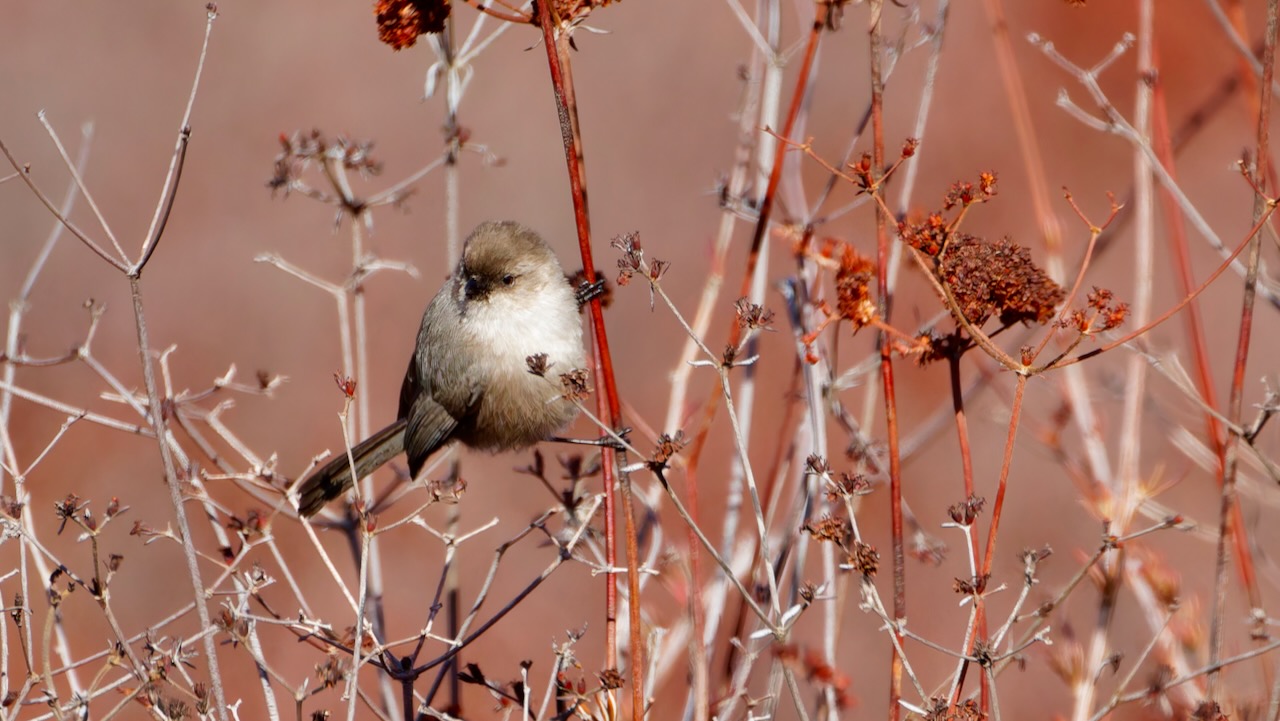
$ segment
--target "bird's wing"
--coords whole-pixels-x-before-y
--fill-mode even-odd
[[[457,419],[427,393],[420,393],[411,404],[407,419],[405,446],[411,475],[416,477],[421,470],[429,456],[449,440],[458,423]]]

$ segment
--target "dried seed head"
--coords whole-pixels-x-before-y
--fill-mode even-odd
[[[528,372],[536,376],[545,377],[551,365],[548,360],[548,355],[545,353],[539,353],[526,357]]]
[[[899,224],[899,234],[903,241],[920,252],[930,257],[936,257],[943,251],[950,237],[951,231],[946,221],[940,213],[931,213],[923,220],[917,223],[904,222]]]
[[[847,560],[848,565],[868,579],[873,578],[878,571],[879,555],[877,550],[871,545],[857,540],[853,553]]]
[[[769,330],[774,317],[773,312],[753,303],[747,297],[741,297],[735,303],[735,311],[739,327],[749,330]]]
[[[1029,250],[1005,239],[992,243],[972,236],[958,235],[951,239],[941,259],[939,270],[940,280],[949,286],[961,311],[972,324],[980,325],[993,316],[998,316],[1002,324],[1011,325],[1018,322],[1044,324],[1052,319],[1056,305],[1062,301],[1065,291],[1032,262]]]
[[[603,688],[607,690],[612,690],[622,688],[625,683],[625,679],[621,673],[615,668],[611,668],[605,670],[600,673],[599,677]]]
[[[421,34],[441,32],[444,28],[444,23],[450,12],[449,0],[378,0],[375,5],[375,15],[380,40],[397,51],[414,45]]]
[[[870,284],[875,277],[875,264],[869,259],[859,254],[850,246],[846,245],[843,252],[839,269],[836,276],[837,310],[840,316],[850,321],[855,331],[871,323],[877,315],[877,309],[871,298]]]
[[[816,521],[809,521],[802,526],[802,530],[808,533],[817,540],[827,542],[832,542],[843,545],[851,533],[851,524],[845,519],[828,515]]]

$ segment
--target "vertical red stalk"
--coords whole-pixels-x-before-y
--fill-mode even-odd
[[[949,359],[951,389],[962,468],[965,501],[975,495],[971,449],[961,379],[961,355],[955,355]],[[984,596],[980,593],[974,599],[974,622],[966,634],[968,638],[964,651],[967,656],[971,656],[977,640],[986,636],[987,630]],[[989,681],[987,673],[979,673],[981,709],[986,713],[989,709]],[[962,695],[964,680],[969,664],[966,659],[961,666],[960,676],[955,692],[948,702],[950,709],[954,709]],[[979,541],[976,527],[971,526],[968,534],[970,558],[978,559]],[[973,579],[977,584],[980,579]]]
[[[767,233],[787,151],[792,147],[789,143],[802,107],[822,31],[828,23],[830,8],[826,1],[816,4],[815,16],[800,69],[796,81],[796,87],[780,135],[782,142],[778,143],[765,192],[760,203],[740,296],[748,295],[765,237]],[[729,345],[736,345],[740,337],[741,329],[736,322],[731,327]]]
[[[1194,379],[1207,408],[1215,411],[1221,408],[1213,378],[1211,364],[1205,338],[1204,324],[1198,299],[1187,304],[1185,315],[1186,333],[1195,371]],[[1182,297],[1189,297],[1196,291],[1197,285],[1193,274],[1187,240],[1185,220],[1172,194],[1166,188],[1162,190],[1169,240]],[[1153,115],[1153,147],[1170,178],[1177,178],[1173,141],[1169,130],[1163,85],[1157,81],[1154,92],[1156,111]],[[1262,601],[1252,550],[1244,537],[1238,534],[1232,540],[1240,576],[1252,606],[1259,607]],[[1219,482],[1224,476],[1225,456],[1224,432],[1216,412],[1205,412],[1206,443],[1217,458]],[[1232,523],[1236,528],[1243,528],[1244,519],[1237,501],[1231,509]]]
[[[556,17],[551,3],[546,0],[534,0],[533,12],[542,30],[564,147],[578,235],[580,254],[587,282],[595,282],[596,276],[592,254],[582,141],[569,59],[569,37]],[[643,685],[643,649],[640,628],[638,571],[639,554],[631,505],[630,486],[625,481],[621,484],[628,565],[632,698],[632,719],[642,719],[644,714]],[[594,350],[597,414],[615,429],[619,427],[621,413],[613,367],[600,302],[597,297],[589,305]],[[616,541],[614,487],[617,480],[615,450],[605,446],[602,450],[603,482],[605,493],[606,561],[610,569],[616,567]],[[606,577],[606,663],[617,667],[616,629],[616,576],[611,571]]]
[[[896,396],[891,343],[883,333],[879,337],[880,371],[884,395],[889,465],[894,590],[893,599],[895,622],[906,618],[905,556],[901,477],[900,443],[896,410]],[[885,167],[883,101],[884,90],[881,25],[883,5],[881,0],[872,0],[871,5],[870,34],[871,106],[873,137],[872,165],[875,183],[879,184]],[[885,323],[889,320],[889,287],[887,270],[889,253],[888,217],[882,204],[876,203],[878,311]],[[898,651],[902,641],[901,631],[895,627],[893,631],[898,641],[892,649],[888,718],[892,721],[900,719],[903,663]]]
[[[1011,467],[1013,453],[1028,376],[1019,373],[1015,387],[1015,393],[1010,413],[1009,428],[999,477],[997,494],[992,510],[992,516],[983,563],[979,573],[983,576],[989,575],[991,571],[1000,521]]]

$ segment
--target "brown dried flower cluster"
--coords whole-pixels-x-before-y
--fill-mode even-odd
[[[848,565],[868,579],[873,578],[878,570],[879,554],[875,547],[861,541],[856,541],[854,551],[846,561]]]
[[[934,698],[932,707],[925,716],[926,721],[984,721],[989,717],[980,708],[977,701],[973,699],[968,699],[956,705],[952,706],[946,698]]]
[[[837,311],[841,317],[849,320],[853,325],[855,331],[871,323],[876,317],[877,309],[871,298],[870,284],[875,277],[876,268],[874,262],[855,251],[852,247],[846,244],[836,276]]]
[[[1123,324],[1128,312],[1128,304],[1116,301],[1113,292],[1107,289],[1095,287],[1088,297],[1087,304],[1088,308],[1073,311],[1059,323],[1060,327],[1073,329],[1083,335],[1090,335],[1111,330]]]
[[[1005,238],[993,243],[973,236],[959,235],[950,240],[940,260],[938,271],[941,281],[951,289],[959,309],[971,323],[979,326],[993,316],[998,317],[1003,325],[1010,325],[1020,322],[1045,324],[1052,319],[1057,305],[1063,300],[1066,292],[1032,261],[1030,251]]]
[[[802,526],[802,530],[808,533],[816,540],[834,542],[843,546],[851,534],[852,530],[848,521],[842,518],[828,515],[817,520],[807,522]]]
[[[266,184],[273,191],[282,190],[287,195],[307,167],[314,163],[338,159],[346,169],[357,172],[363,176],[375,176],[381,173],[382,165],[371,157],[373,142],[352,139],[342,135],[328,139],[318,128],[306,132],[296,131],[290,135],[280,134],[281,152],[275,157],[273,174]]]
[[[579,368],[560,375],[560,379],[562,387],[562,394],[566,399],[579,402],[584,400],[590,395],[589,376],[587,370]]]
[[[451,8],[449,0],[377,0],[375,7],[375,15],[380,40],[397,51],[414,45],[421,34],[442,32]]]

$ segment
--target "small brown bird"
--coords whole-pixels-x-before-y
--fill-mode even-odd
[[[310,475],[299,487],[299,512],[307,518],[352,487],[354,478],[363,478],[406,450],[411,474],[416,477],[431,454],[455,439],[473,448],[495,452],[523,448],[554,435],[574,418],[579,410],[548,378],[585,366],[578,302],[553,252],[536,232],[510,221],[481,223],[468,237],[454,274],[426,307],[418,332],[416,346],[402,384],[397,421],[352,447],[355,475],[346,453],[340,454]],[[546,377],[530,374],[527,358],[544,353],[552,370]]]

